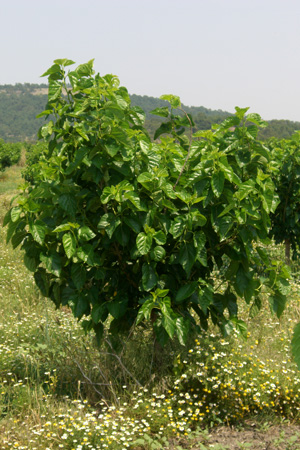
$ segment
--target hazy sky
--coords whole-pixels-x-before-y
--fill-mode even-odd
[[[39,76],[58,58],[69,58],[79,64],[95,58],[95,70],[101,74],[112,73],[119,77],[122,85],[126,86],[130,93],[158,97],[163,94],[179,95],[184,104],[224,110],[233,112],[235,106],[250,106],[252,112],[256,112],[266,119],[281,118],[300,121],[300,0],[0,0],[0,39],[1,43],[0,84],[31,83],[48,82]]]

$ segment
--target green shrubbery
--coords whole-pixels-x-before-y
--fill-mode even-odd
[[[26,165],[23,171],[22,170],[22,175],[26,181],[33,185],[37,183],[39,179],[40,169],[41,164],[46,163],[45,154],[47,149],[47,145],[42,141],[38,141],[37,143],[29,145],[26,151]]]
[[[22,143],[6,143],[2,140],[0,138],[0,171],[4,171],[5,169],[6,168],[18,163],[21,157],[22,145]]]
[[[86,330],[93,329],[100,341],[104,331],[104,324],[108,324],[112,339],[149,319],[152,323],[156,338],[161,345],[174,336],[183,344],[190,332],[206,329],[209,320],[221,327],[225,334],[236,328],[243,332],[244,324],[238,317],[238,297],[256,308],[260,307],[262,289],[269,289],[272,307],[279,317],[285,307],[288,273],[282,263],[272,264],[264,247],[268,236],[269,214],[276,209],[277,199],[270,175],[274,164],[267,150],[257,139],[258,127],[266,125],[257,114],[246,114],[248,109],[236,108],[236,115],[227,119],[213,131],[192,133],[193,120],[187,113],[179,116],[173,112],[180,107],[180,99],[171,95],[162,96],[169,102],[169,107],[158,108],[152,113],[165,119],[155,135],[156,142],[152,142],[143,126],[145,115],[139,107],[131,107],[127,89],[119,86],[118,77],[94,75],[92,60],[67,73],[65,67],[74,63],[68,60],[57,60],[45,74],[49,79],[48,107],[41,115],[50,115],[55,118],[40,129],[39,136],[48,142],[45,164],[40,164],[39,177],[34,186],[30,185],[7,215],[4,223],[8,225],[8,237],[16,248],[20,243],[25,252],[25,264],[34,274],[35,280],[43,295],[52,299],[56,306],[69,305],[77,319],[87,316],[83,323]]]

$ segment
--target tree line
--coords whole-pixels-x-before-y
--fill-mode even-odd
[[[0,137],[6,142],[35,141],[39,128],[44,124],[45,118],[35,118],[44,109],[47,102],[47,84],[42,84],[18,83],[14,85],[0,85]],[[213,124],[219,124],[226,118],[234,114],[220,110],[212,110],[202,106],[198,107],[190,107],[183,105],[184,110],[193,116],[194,124],[194,131],[210,129]],[[139,106],[146,114],[145,127],[152,138],[161,120],[150,114],[150,111],[156,108],[166,106],[166,102],[160,99],[148,96],[143,96],[132,94],[130,97],[132,106]],[[287,120],[272,120],[268,122],[268,127],[260,130],[258,135],[260,139],[264,140],[274,137],[281,139],[285,139],[290,138],[295,131],[300,129],[300,122],[294,122]]]

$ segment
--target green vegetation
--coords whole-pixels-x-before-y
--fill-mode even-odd
[[[2,140],[0,140],[0,170],[1,172],[5,170],[6,168],[11,166],[17,163],[20,159],[23,146],[21,143],[6,143]]]
[[[285,242],[286,256],[287,263],[290,263],[290,258],[291,248],[293,258],[297,259],[299,252],[299,247],[300,225],[299,221],[300,215],[300,157],[299,153],[300,143],[300,133],[298,132],[292,136],[292,139],[279,141],[273,138],[267,143],[273,159],[280,161],[280,165],[272,175],[280,202],[274,213],[271,214],[272,225],[270,235],[274,238],[276,243]]]
[[[66,449],[86,450],[91,449],[136,450],[160,448],[182,450],[195,449],[208,450],[246,448],[263,450],[270,444],[271,448],[297,450],[300,444],[298,429],[289,425],[298,423],[300,407],[300,376],[290,353],[290,341],[293,328],[300,315],[299,283],[294,279],[287,309],[279,321],[266,304],[256,316],[247,304],[241,304],[240,314],[249,327],[243,340],[237,332],[224,339],[212,324],[208,333],[204,332],[185,347],[170,342],[162,353],[154,372],[153,361],[153,342],[150,330],[136,336],[130,335],[118,353],[111,349],[109,339],[98,347],[92,335],[85,335],[82,329],[66,308],[58,310],[39,294],[31,274],[23,264],[23,254],[5,243],[5,229],[0,234],[0,303],[2,312],[0,322],[0,449],[5,450],[16,448],[27,450]],[[2,221],[14,193],[11,189],[10,178],[21,184],[21,167],[13,167],[6,170],[7,191],[0,196],[0,215]],[[274,260],[282,259],[284,248],[272,247],[266,248]],[[224,428],[217,428],[216,435],[212,426],[232,425],[227,435]],[[248,432],[247,423],[251,424]]]
[[[45,157],[47,149],[46,143],[42,141],[38,141],[37,143],[33,144],[27,144],[26,149],[26,165],[22,172],[22,175],[25,180],[26,181],[33,185],[37,182],[39,178],[40,168],[39,169],[41,163],[46,161]]]
[[[91,61],[66,74],[65,68],[74,62],[58,59],[46,73],[49,78],[47,110],[39,115],[52,118],[38,132],[42,142],[27,146],[27,167],[14,150],[22,147],[10,145],[10,163],[0,179],[0,220],[9,227],[0,231],[0,330],[0,448],[92,450],[209,449],[218,450],[244,448],[259,450],[267,448],[297,450],[300,444],[297,427],[300,415],[300,346],[298,261],[289,261],[290,271],[284,264],[284,241],[292,239],[287,233],[296,232],[292,247],[296,257],[298,248],[297,234],[292,222],[298,218],[298,134],[289,141],[272,140],[265,146],[257,138],[259,130],[267,124],[257,115],[236,107],[236,113],[207,131],[194,131],[195,124],[190,112],[183,111],[178,97],[167,95],[151,114],[160,117],[153,141],[144,127],[145,112],[138,106],[132,106],[126,89],[120,86],[116,77],[94,75]],[[22,183],[23,194],[16,196],[16,185]],[[269,239],[270,224],[277,244]],[[278,226],[283,223],[289,226],[279,231]],[[295,358],[291,357],[291,339]]]
[[[288,272],[284,265],[272,262],[264,248],[268,233],[269,213],[274,212],[277,202],[270,176],[274,165],[263,145],[256,139],[258,126],[266,126],[257,114],[247,114],[247,109],[236,108],[236,115],[225,120],[215,131],[192,133],[193,122],[190,115],[177,115],[173,112],[181,108],[179,98],[172,96],[162,96],[171,106],[157,108],[151,113],[166,118],[154,135],[161,141],[153,144],[143,126],[144,114],[140,107],[131,107],[127,91],[116,77],[94,75],[92,61],[66,73],[65,67],[74,64],[68,60],[57,60],[45,74],[49,80],[48,108],[41,115],[51,115],[56,118],[40,129],[39,135],[48,141],[48,150],[45,161],[39,164],[40,175],[35,185],[29,185],[5,217],[3,225],[8,225],[8,238],[16,249],[20,244],[25,253],[25,265],[33,272],[36,283],[44,296],[50,298],[58,306],[69,306],[86,331],[93,329],[99,342],[107,332],[114,346],[120,345],[122,334],[144,327],[146,321],[151,321],[156,341],[161,346],[176,336],[181,344],[186,343],[189,335],[208,328],[209,319],[227,334],[235,328],[244,334],[245,324],[238,318],[238,298],[243,299],[254,308],[261,309],[261,294],[268,290],[274,310],[279,318],[284,309],[288,292]],[[189,124],[191,133],[190,140],[183,133]]]

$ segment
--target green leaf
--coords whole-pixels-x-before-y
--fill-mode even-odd
[[[164,232],[162,231],[158,231],[153,234],[153,237],[157,244],[162,245],[164,245],[166,242],[166,236]]]
[[[173,221],[171,225],[170,232],[176,240],[181,234],[182,234],[186,226],[186,220],[188,220],[184,217],[176,217],[174,221]]]
[[[94,250],[91,244],[83,244],[82,246],[77,249],[77,251],[76,256],[83,261],[89,265],[93,265],[94,263]]]
[[[142,281],[143,289],[146,291],[151,291],[157,283],[158,279],[156,273],[154,269],[151,264],[144,263],[142,267]]]
[[[129,241],[130,237],[130,230],[126,225],[121,222],[119,226],[117,228],[115,232],[115,236],[120,245],[121,245],[124,247],[126,247]]]
[[[88,241],[94,238],[97,235],[87,226],[82,226],[78,231],[78,237],[83,240],[86,241]]]
[[[221,240],[223,240],[227,235],[230,229],[233,227],[234,223],[234,222],[230,216],[224,216],[220,218],[214,223],[214,224],[216,228],[219,232]]]
[[[103,204],[107,204],[111,199],[115,198],[115,196],[112,192],[111,187],[106,186],[103,190],[102,193],[101,198],[100,196],[101,201]]]
[[[74,284],[77,289],[81,289],[84,285],[86,281],[86,270],[82,264],[73,264],[71,270],[71,277]]]
[[[158,342],[163,348],[167,342],[168,342],[170,338],[167,332],[163,326],[162,324],[162,320],[160,319],[157,319],[153,325],[153,328]]]
[[[252,193],[257,194],[257,189],[256,189],[254,180],[249,180],[240,184],[239,188],[234,194],[240,201],[247,197],[251,196]]]
[[[34,273],[34,277],[36,285],[37,285],[41,292],[44,297],[48,297],[49,289],[49,280],[47,275],[45,269],[41,268],[39,268],[37,272]]]
[[[170,314],[168,310],[164,313],[162,309],[163,314],[162,315],[161,321],[162,325],[168,334],[171,339],[172,339],[176,330],[176,318],[173,319]]]
[[[197,288],[198,284],[195,280],[194,282],[190,282],[180,287],[176,295],[175,300],[176,303],[180,303],[184,300],[188,298],[194,293]]]
[[[146,255],[150,251],[152,244],[152,236],[150,235],[148,235],[143,232],[142,232],[140,233],[139,233],[136,239],[136,243],[138,251],[141,255]]]
[[[108,154],[113,158],[114,158],[116,154],[120,151],[120,146],[115,143],[109,143],[111,144],[106,144],[104,147]]]
[[[124,217],[123,219],[126,224],[136,233],[140,233],[141,229],[141,225],[139,221],[134,218],[130,217]]]
[[[128,300],[127,298],[120,300],[115,300],[111,302],[107,302],[106,305],[107,308],[110,314],[116,319],[123,317],[127,310]]]
[[[163,134],[172,132],[172,123],[170,122],[166,122],[168,123],[162,123],[159,128],[155,131],[154,138],[154,140],[159,139],[157,138]]]
[[[197,246],[198,251],[202,249],[205,245],[206,241],[206,236],[204,232],[202,231],[198,231],[194,233],[194,243],[196,248]]]
[[[11,210],[8,210],[4,217],[3,222],[3,227],[5,227],[11,220]]]
[[[25,231],[21,231],[16,233],[12,236],[11,242],[14,249],[18,247],[23,241],[26,236],[27,236],[27,232]]]
[[[169,108],[167,107],[160,107],[158,108],[153,109],[155,110],[150,111],[150,114],[155,115],[162,117],[168,117],[169,115]]]
[[[246,339],[248,336],[247,324],[242,320],[241,320],[236,317],[231,317],[230,320],[233,324],[238,333]]]
[[[137,179],[138,183],[142,184],[147,190],[153,190],[154,182],[155,181],[154,178],[153,174],[147,172],[143,172],[145,173],[140,174]]]
[[[71,60],[67,59],[57,59],[55,60],[54,61],[55,65],[60,65],[64,67],[75,64],[75,62]]]
[[[197,210],[192,210],[188,216],[188,218],[191,222],[191,228],[195,228],[202,227],[207,223],[207,221],[206,217]]]
[[[21,209],[19,207],[15,207],[11,209],[11,212],[10,217],[12,222],[17,222],[19,220],[21,212]]]
[[[260,115],[256,113],[251,113],[247,115],[247,121],[249,121],[256,124],[256,125],[264,128],[264,127],[268,126],[268,122],[262,120]]]
[[[102,216],[97,226],[98,229],[105,229],[106,232],[110,239],[111,239],[114,232],[118,226],[121,222],[119,218],[118,218],[112,213],[107,213]]]
[[[243,266],[240,264],[236,274],[236,282],[235,284],[237,293],[238,293],[241,297],[249,287],[250,286],[251,278],[249,272],[244,270]]]
[[[77,67],[76,72],[80,77],[86,76],[86,77],[90,76],[94,73],[93,68],[94,58],[87,63],[82,64]]]
[[[64,223],[66,224],[62,224],[56,227],[53,231],[54,232],[58,232],[56,233],[60,232],[69,231],[71,229],[71,225],[68,223]]]
[[[278,318],[280,318],[285,308],[287,300],[286,296],[280,293],[280,292],[276,292],[268,298],[271,306],[273,310],[276,314]]]
[[[181,107],[180,97],[173,95],[163,95],[159,98],[162,100],[168,101],[172,107],[172,108],[176,109]]]
[[[6,243],[8,243],[11,239],[16,230],[16,229],[18,226],[18,222],[14,222],[10,221],[8,225],[6,237]]]
[[[197,255],[197,251],[193,244],[191,243],[187,243],[189,244],[184,244],[181,246],[178,259],[183,268],[188,276],[189,276],[191,270],[195,262],[195,260]]]
[[[76,196],[73,196],[75,195],[64,193],[66,194],[62,194],[58,199],[58,202],[62,209],[70,215],[73,216],[75,216],[77,209],[77,205]]]
[[[207,262],[207,252],[205,247],[204,247],[199,250],[197,248],[197,260],[205,267],[207,267],[208,263]]]
[[[205,315],[207,314],[208,307],[213,303],[213,290],[212,286],[206,286],[204,288],[199,296],[199,303],[201,307],[201,308]]]
[[[263,207],[269,215],[271,212],[275,212],[273,211],[274,193],[270,190],[266,190],[263,195],[262,198]]]
[[[186,345],[190,329],[190,322],[189,320],[182,317],[178,317],[176,320],[176,333],[179,341],[181,345]]]
[[[130,200],[130,201],[135,207],[138,211],[146,211],[148,210],[141,200],[139,196],[136,192],[131,191],[129,192],[125,192],[124,196],[125,198]]]
[[[75,254],[76,250],[76,240],[73,234],[71,233],[65,233],[62,240],[64,249],[66,254],[69,259]]]
[[[157,296],[158,297],[162,298],[166,296],[167,296],[168,292],[169,294],[169,289],[156,289],[155,293]]]
[[[166,253],[165,249],[161,246],[155,246],[153,250],[150,253],[151,259],[155,261],[160,261],[165,258],[166,254]]]
[[[107,317],[107,310],[106,303],[100,303],[102,304],[97,304],[93,306],[91,313],[91,315],[93,322],[97,324],[100,320],[101,321],[105,320],[105,314]]]
[[[41,245],[43,245],[47,232],[47,228],[43,222],[39,220],[38,220],[32,224],[30,224],[29,228],[30,232],[32,235],[33,239]]]
[[[39,265],[39,260],[35,259],[37,258],[29,257],[25,252],[24,259],[24,263],[27,269],[32,272],[35,272],[37,268]]]
[[[61,96],[62,90],[62,86],[61,81],[52,79],[49,80],[48,97],[48,102],[50,103],[56,100]],[[61,77],[59,74],[58,78],[60,79]]]
[[[177,197],[182,201],[187,204],[192,203],[192,196],[187,192],[183,190],[178,191],[177,189],[175,192]]]
[[[158,306],[155,303],[152,298],[150,298],[145,301],[139,310],[137,316],[136,321],[136,325],[138,325],[144,318],[147,320],[149,320],[151,316],[152,309]]]
[[[283,278],[279,278],[277,281],[276,286],[278,290],[280,293],[281,294],[285,296],[289,294],[291,289],[291,287],[289,281]]]
[[[220,197],[221,193],[222,194],[224,187],[224,183],[225,179],[224,174],[222,171],[218,171],[212,175],[211,184],[212,189],[216,197]]]
[[[75,302],[75,306],[73,310],[74,317],[78,318],[80,320],[85,314],[89,314],[90,310],[89,302],[85,295],[84,294],[80,294],[77,298]]]
[[[172,185],[171,184],[164,181],[161,185],[161,188],[164,192],[169,198],[173,199],[177,198],[177,197]]]
[[[43,77],[54,74],[62,72],[61,71],[60,64],[56,63],[54,64],[45,72],[40,76]]]
[[[47,270],[51,273],[58,277],[61,275],[62,265],[62,259],[60,255],[56,253],[50,253],[50,255],[41,254],[40,256],[40,260],[44,263]]]
[[[242,120],[249,109],[249,107],[241,108],[236,106],[235,108],[236,112],[236,116],[241,120]]]

